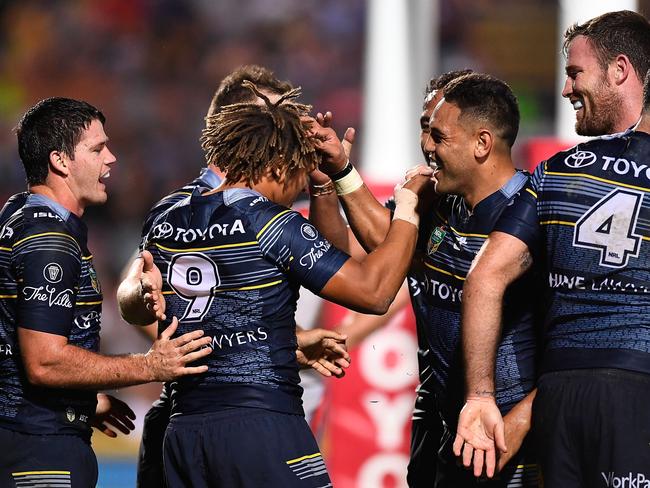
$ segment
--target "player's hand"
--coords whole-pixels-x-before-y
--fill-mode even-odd
[[[481,476],[484,468],[487,476],[491,478],[494,474],[496,463],[496,447],[503,453],[508,451],[505,440],[503,419],[494,399],[490,397],[469,397],[460,413],[456,437],[453,445],[453,449],[456,456],[462,456],[463,465],[468,468],[473,464],[475,477]]]
[[[129,406],[124,402],[110,395],[99,393],[97,395],[97,405],[95,414],[90,425],[107,436],[113,438],[117,437],[117,430],[127,435],[134,430],[135,426],[133,422],[136,418],[135,414]]]
[[[503,468],[519,450],[523,442],[531,427],[532,409],[532,404],[537,391],[534,390],[515,405],[504,418],[505,442],[509,450],[505,453],[497,453],[497,472],[500,472]]]
[[[332,128],[322,126],[314,119],[310,117],[302,117],[303,122],[307,124],[309,128],[308,132],[313,141],[315,146],[322,154],[323,158],[319,168],[327,175],[332,175],[343,169],[348,159],[343,146],[341,142]]]
[[[348,159],[350,158],[351,153],[352,149],[355,139],[355,134],[356,132],[354,128],[350,127],[347,128],[342,141],[343,148]],[[316,114],[316,121],[323,127],[331,127],[333,115],[329,110],[324,114],[320,112]]]
[[[413,167],[408,170],[405,175],[405,181],[408,181],[416,176],[421,175],[427,176],[433,179],[434,170],[430,166],[422,164]]]
[[[298,348],[296,352],[297,361],[301,366],[313,368],[322,375],[327,377],[334,376],[338,378],[343,377],[345,373],[344,369],[349,367],[350,363],[350,357],[345,344],[347,336],[334,331],[317,328],[310,330],[297,330]]]
[[[192,362],[211,354],[212,348],[208,346],[211,342],[211,337],[203,337],[203,330],[196,330],[172,339],[178,325],[178,321],[175,316],[170,325],[163,331],[145,356],[145,360],[151,376],[151,381],[170,381],[185,375],[205,373],[208,369],[207,365],[196,366],[192,367],[187,365]]]
[[[143,297],[146,309],[154,315],[156,320],[163,320],[167,317],[165,315],[166,305],[162,289],[163,280],[159,269],[154,263],[152,254],[149,251],[143,250],[138,259],[141,263],[140,273],[139,277],[142,289]]]

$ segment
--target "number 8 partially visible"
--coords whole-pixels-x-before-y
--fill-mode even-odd
[[[221,284],[216,264],[208,257],[200,253],[185,253],[174,256],[170,262],[167,275],[169,284],[176,294],[190,302],[183,315],[179,321],[194,322],[202,320],[208,311],[213,299],[213,289]]]

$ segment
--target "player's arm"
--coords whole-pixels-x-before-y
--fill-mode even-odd
[[[492,232],[477,255],[467,276],[463,289],[462,314],[462,345],[466,371],[467,389],[466,403],[460,414],[454,449],[455,455],[462,455],[464,465],[470,467],[473,458],[475,476],[480,476],[485,462],[487,475],[491,477],[494,473],[496,457],[495,446],[502,451],[506,452],[503,421],[495,400],[495,362],[497,346],[500,340],[503,299],[507,287],[531,267],[532,258],[527,245],[516,237],[502,232]]]
[[[388,233],[382,243],[361,261],[350,259],[331,277],[319,295],[347,307],[365,313],[384,314],[388,309],[406,276],[415,249],[419,221],[416,210],[419,194],[424,191],[431,183],[429,179],[423,176],[417,176],[395,192],[396,209]]]
[[[497,463],[498,463],[496,471],[500,472],[503,468],[519,450],[523,442],[531,427],[532,415],[532,405],[538,389],[534,389],[525,397],[514,406],[504,417],[504,423],[505,443],[508,449],[507,453],[499,453]]]
[[[336,191],[343,206],[350,226],[358,240],[367,251],[373,250],[386,238],[391,224],[390,211],[377,201],[352,167],[347,167],[348,159],[343,146],[332,129],[313,122],[311,132],[315,139],[316,147],[323,152],[324,156],[320,169],[334,180]],[[314,199],[310,212],[311,220],[324,222],[331,217],[333,206],[325,200]],[[350,175],[358,177],[358,180],[352,181]],[[351,185],[345,185],[351,181]]]
[[[160,272],[153,262],[153,257],[150,252],[145,250],[140,253],[138,257],[134,259],[125,277],[120,284],[117,291],[118,308],[123,319],[128,322],[135,325],[146,326],[148,331],[151,331],[152,341],[157,337],[157,320],[165,320],[165,300],[161,292],[162,288],[162,277]]]
[[[409,302],[409,295],[408,288],[405,283],[401,287],[395,299],[385,314],[381,315],[371,315],[350,311],[345,316],[341,322],[337,330],[347,336],[346,345],[351,349],[355,347],[371,334],[383,327],[397,314],[407,306]]]
[[[22,359],[28,381],[33,385],[57,388],[72,388],[96,390],[123,387],[155,381],[159,382],[172,380],[185,375],[202,373],[207,370],[207,366],[188,366],[188,364],[209,354],[212,350],[206,346],[210,343],[211,337],[203,337],[203,331],[197,330],[172,339],[178,323],[175,318],[171,324],[161,335],[146,354],[133,354],[110,356],[100,354],[69,344],[67,336],[35,330],[18,326],[18,337]]]

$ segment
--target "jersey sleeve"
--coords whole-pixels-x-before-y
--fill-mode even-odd
[[[15,243],[13,249],[15,270],[18,281],[17,312],[17,325],[24,328],[68,337],[74,318],[74,310],[80,276],[82,255],[80,247],[74,238],[63,232],[43,232],[24,237]]]
[[[315,293],[320,292],[327,282],[343,265],[351,257],[336,248],[324,237],[318,231],[309,221],[293,210],[286,209],[278,212],[264,225],[257,235],[258,240],[262,254],[306,288]]]
[[[537,205],[538,195],[536,190],[539,186],[539,176],[534,174],[530,181],[522,188],[518,195],[514,197],[511,203],[504,210],[496,224],[493,230],[511,235],[517,238],[526,244],[533,255],[538,255],[540,250],[541,234],[541,230],[537,210]],[[541,165],[535,171],[536,174],[542,165]]]

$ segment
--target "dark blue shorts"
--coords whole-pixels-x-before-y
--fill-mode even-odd
[[[25,488],[51,486],[55,486],[59,488],[87,488],[96,486],[98,476],[98,469],[96,457],[89,443],[81,437],[72,435],[33,435],[0,428],[0,486]]]
[[[309,426],[302,416],[249,408],[235,408],[215,413],[175,416],[171,420],[164,440],[164,467],[167,483],[170,488],[190,487],[197,488],[251,488],[266,487],[327,488],[332,486],[325,464]]]
[[[163,456],[163,442],[166,430],[169,423],[171,412],[171,402],[165,385],[159,399],[155,402],[147,413],[144,418],[142,438],[138,455],[137,476],[137,488],[165,488],[163,468],[162,462]]]
[[[433,481],[436,477],[437,467],[437,458],[443,432],[443,424],[438,412],[432,403],[427,403],[422,396],[418,395],[412,420],[410,455],[407,473],[407,483],[410,488],[429,488],[433,486]]]

